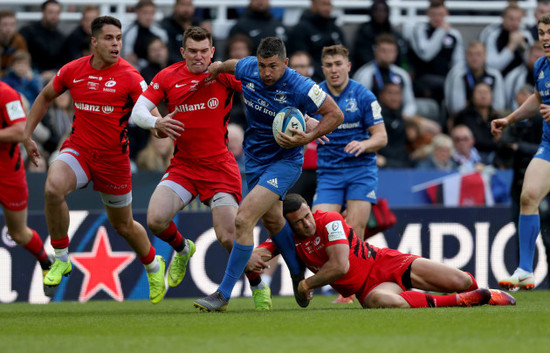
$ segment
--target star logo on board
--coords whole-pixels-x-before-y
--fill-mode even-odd
[[[119,275],[134,259],[136,255],[132,252],[113,252],[111,246],[105,227],[101,226],[97,231],[92,250],[89,252],[83,252],[71,255],[71,262],[84,274],[84,278],[79,296],[79,302],[86,302],[101,290],[103,290],[113,298],[118,301],[122,301],[124,298],[120,281]]]

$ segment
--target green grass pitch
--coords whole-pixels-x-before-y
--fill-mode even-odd
[[[361,309],[358,304],[330,304],[334,297],[316,296],[307,309],[298,308],[292,297],[273,297],[274,310],[270,312],[254,312],[251,298],[232,298],[227,313],[202,313],[192,306],[192,299],[168,299],[155,306],[145,301],[94,301],[86,303],[67,302],[44,305],[33,305],[22,303],[0,305],[0,353],[46,352],[97,353],[120,352],[152,352],[156,353],[185,352],[220,352],[224,353],[269,352],[331,353],[367,352],[550,352],[550,291],[536,290],[532,292],[513,293],[517,300],[516,307],[492,307],[420,309]]]

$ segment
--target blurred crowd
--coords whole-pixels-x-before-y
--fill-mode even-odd
[[[340,43],[350,49],[352,61],[352,78],[369,88],[377,97],[381,106],[389,141],[386,147],[379,151],[378,164],[379,168],[410,168],[465,171],[491,168],[518,168],[521,160],[528,160],[541,135],[522,131],[542,124],[538,117],[507,131],[499,140],[490,134],[490,122],[516,108],[534,91],[532,69],[536,60],[543,55],[536,26],[526,27],[525,11],[513,1],[502,11],[500,23],[487,25],[474,40],[465,44],[460,31],[448,23],[449,12],[443,0],[431,0],[426,12],[427,22],[408,23],[401,29],[391,24],[389,6],[385,0],[374,0],[368,12],[370,20],[358,26],[356,32],[346,36],[332,15],[332,0],[311,0],[311,6],[303,12],[297,24],[290,28],[282,24],[282,9],[272,9],[269,0],[251,0],[247,8],[237,10],[238,19],[229,32],[223,49],[215,53],[217,59],[240,58],[254,54],[262,37],[277,36],[286,42],[290,67],[318,82],[323,79],[320,56],[323,47]],[[42,3],[42,19],[19,27],[14,10],[0,6],[0,78],[21,93],[28,109],[43,87],[64,63],[90,53],[91,21],[100,14],[99,6],[87,5],[81,8],[82,17],[77,27],[68,34],[58,29],[63,6],[55,0],[49,0]],[[153,0],[139,0],[133,8],[137,19],[123,30],[123,57],[134,65],[148,83],[162,69],[182,59],[180,49],[184,30],[194,24],[211,30],[207,12],[193,6],[192,0],[174,0],[173,11],[159,22],[154,19],[158,10]],[[70,132],[73,110],[70,94],[64,94],[59,97],[35,132],[34,139],[41,144],[44,164],[37,168],[29,164],[30,170],[44,171],[61,142]],[[146,131],[130,124],[131,157],[135,170],[165,171],[173,151],[173,145],[169,139],[159,140]],[[242,163],[242,138],[247,125],[241,96],[236,94],[230,123],[228,147]],[[315,143],[307,147],[306,162],[312,160],[305,172],[315,169]],[[550,0],[538,1],[534,20],[550,10]],[[346,38],[353,38],[353,43],[347,43]]]

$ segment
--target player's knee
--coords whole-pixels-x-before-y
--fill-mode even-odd
[[[522,209],[529,208],[538,208],[537,199],[538,201],[538,196],[539,196],[536,191],[528,187],[527,187],[522,190],[520,200],[521,207]]]
[[[408,303],[400,296],[397,294],[391,293],[384,291],[375,291],[370,292],[366,299],[366,306],[370,308],[391,308],[408,307]]]
[[[45,198],[47,202],[59,202],[63,200],[65,196],[65,192],[64,191],[65,187],[62,181],[55,179],[48,178],[45,185]]]
[[[134,227],[134,222],[135,221],[132,220],[128,221],[124,221],[113,223],[112,225],[116,232],[116,233],[125,238],[129,238],[132,235]]]
[[[238,212],[235,219],[235,224],[236,232],[240,234],[244,233],[242,232],[247,232],[251,227],[251,223],[248,216],[247,218],[243,213],[239,212]]]
[[[170,220],[166,220],[165,217],[160,214],[156,212],[148,212],[147,217],[147,225],[150,230],[155,234],[158,234],[164,231],[170,224]]]
[[[218,239],[218,240],[223,247],[229,252],[231,251],[235,239],[235,235],[231,236],[226,234],[224,236],[220,236]]]

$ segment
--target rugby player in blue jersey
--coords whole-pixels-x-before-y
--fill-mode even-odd
[[[378,169],[376,163],[376,152],[387,144],[387,136],[380,106],[374,94],[360,83],[348,77],[351,68],[348,49],[341,45],[334,45],[323,48],[321,60],[325,79],[319,86],[332,97],[344,113],[344,122],[331,134],[330,141],[323,145],[319,145],[317,150],[318,156],[317,187],[313,203],[313,212],[319,210],[327,212],[332,211],[339,212],[346,208],[346,221],[361,240],[363,239],[372,204],[376,204]],[[339,297],[335,302],[351,302],[352,298]],[[321,122],[323,118],[315,115]]]
[[[224,62],[215,62],[208,67],[210,72],[214,78],[221,73],[234,73],[236,78],[242,82],[244,104],[247,111],[248,127],[245,134],[244,149],[246,160],[246,176],[249,192],[242,202],[236,217],[236,240],[230,256],[224,277],[217,291],[206,297],[195,301],[194,305],[202,310],[209,311],[225,311],[235,284],[241,275],[252,253],[253,247],[253,229],[257,223],[261,219],[270,236],[281,252],[291,272],[297,301],[304,308],[310,301],[300,299],[296,294],[297,285],[303,277],[303,267],[296,256],[291,229],[282,214],[282,199],[300,176],[303,159],[302,146],[331,132],[343,122],[343,114],[334,101],[312,80],[287,67],[288,60],[284,43],[276,37],[267,37],[262,40],[258,48],[256,57],[247,57],[239,60],[231,59]],[[293,136],[281,133],[274,139],[272,131],[272,122],[278,111],[287,106],[296,107],[305,114],[317,114],[323,118],[321,122],[306,116],[306,132],[293,131]]]
[[[503,288],[512,290],[523,289],[532,289],[536,286],[533,271],[533,263],[536,240],[540,231],[540,225],[539,206],[542,200],[550,191],[550,72],[550,12],[540,17],[538,21],[538,35],[545,56],[538,59],[534,66],[535,92],[516,110],[504,118],[496,119],[491,122],[491,132],[499,138],[503,129],[512,124],[534,116],[540,112],[544,119],[542,140],[538,150],[529,164],[526,171],[520,198],[520,210],[518,230],[519,240],[519,266],[511,276],[499,281],[499,285]]]

